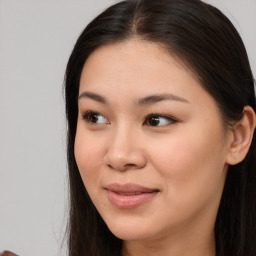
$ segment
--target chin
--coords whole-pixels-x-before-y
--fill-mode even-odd
[[[148,233],[147,235],[142,233],[138,233],[138,230],[134,229],[133,231],[128,231],[126,232],[125,230],[120,232],[121,231],[113,232],[111,231],[115,236],[122,240],[129,241],[137,241],[144,240],[148,238]]]
[[[116,224],[118,223],[111,225],[113,224],[108,225],[109,228],[112,233],[117,237],[122,240],[131,241],[136,241],[149,239],[152,235],[149,229],[137,224],[138,225],[130,224],[126,225],[122,224]]]

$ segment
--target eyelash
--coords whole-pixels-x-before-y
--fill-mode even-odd
[[[176,123],[177,121],[177,120],[170,116],[157,113],[153,113],[148,115],[147,115],[145,120],[143,124],[144,125],[155,127],[160,127],[165,126]],[[150,119],[151,117],[151,122],[154,117],[156,122],[156,119],[160,118],[164,119],[169,123],[161,126],[156,125],[152,125],[152,123],[150,124]]]
[[[85,112],[83,115],[82,113],[82,118],[87,122],[90,124],[95,125],[97,125],[97,123],[93,122],[91,119],[92,115],[99,115],[106,119],[107,120],[105,117],[97,112],[93,111],[89,111]],[[109,122],[108,123],[109,125]]]
[[[161,127],[176,123],[179,121],[170,116],[157,113],[152,113],[148,115],[147,115],[144,122],[143,121],[143,125],[154,127]],[[108,121],[105,123],[108,124],[110,123],[104,116],[97,112],[93,111],[88,111],[83,114],[82,113],[82,118],[87,122],[92,125],[100,125],[92,121],[92,115],[96,115],[101,116]],[[153,125],[152,120],[155,119],[153,122],[156,121],[156,123],[158,118],[158,120],[161,118],[168,122],[168,124],[163,125],[159,126],[157,125]],[[151,120],[151,125],[150,122],[150,118]]]

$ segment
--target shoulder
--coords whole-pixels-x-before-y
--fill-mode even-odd
[[[3,251],[5,252],[0,252],[0,256],[19,256],[9,251]]]

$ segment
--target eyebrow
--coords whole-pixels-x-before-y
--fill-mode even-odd
[[[83,92],[79,95],[78,100],[82,98],[88,98],[101,103],[106,104],[108,103],[105,97],[101,96],[101,95],[90,92]]]
[[[147,105],[156,103],[162,101],[167,100],[180,101],[178,102],[191,103],[188,100],[176,95],[170,94],[158,94],[156,95],[151,95],[144,98],[138,100],[138,105]]]
[[[145,97],[138,100],[137,103],[139,106],[146,105],[154,104],[155,103],[166,100],[170,100],[187,103],[191,103],[188,100],[176,95],[170,94],[166,94],[160,94],[150,95]],[[83,92],[79,95],[78,100],[82,98],[88,98],[93,100],[104,104],[108,104],[108,102],[106,98],[98,94],[90,92]]]

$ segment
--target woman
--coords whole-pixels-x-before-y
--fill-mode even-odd
[[[229,20],[217,9],[198,0],[163,0],[159,1],[141,0],[128,0],[113,5],[93,20],[84,30],[77,41],[67,65],[65,90],[68,127],[68,156],[70,187],[69,255],[219,255],[256,256],[256,226],[255,219],[256,179],[255,168],[256,144],[254,135],[256,106],[253,77],[242,40]]]

